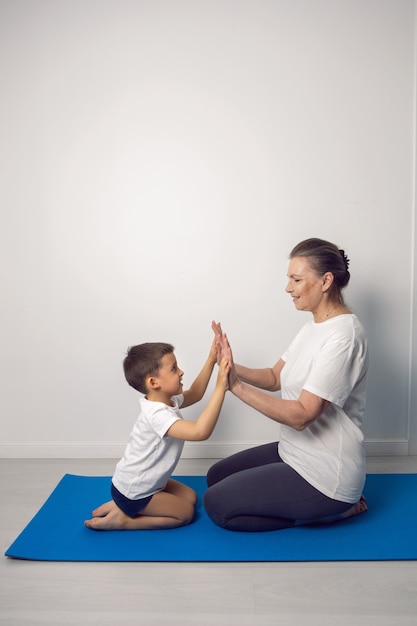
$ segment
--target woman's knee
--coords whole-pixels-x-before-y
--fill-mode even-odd
[[[219,475],[218,466],[220,462],[217,462],[208,469],[206,477],[206,481],[209,488],[210,487],[215,484],[219,481]]]
[[[203,497],[203,503],[205,510],[207,514],[214,523],[219,526],[224,528],[227,524],[227,519],[226,512],[222,504],[223,502],[215,487],[208,488]]]

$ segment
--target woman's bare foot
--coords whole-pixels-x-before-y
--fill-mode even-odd
[[[331,523],[343,520],[355,516],[365,513],[368,509],[365,498],[362,494],[359,501],[346,511],[340,514],[319,520],[317,520],[317,523],[325,523],[323,524]]]
[[[335,520],[344,519],[365,513],[368,509],[365,497],[361,494],[360,500],[356,503],[349,509],[345,512],[335,518]]]
[[[343,520],[355,516],[365,513],[368,509],[365,498],[362,494],[359,501],[356,503],[346,511],[340,514],[336,515],[313,520],[302,520],[296,521],[294,525],[297,526],[307,525],[311,524],[316,525],[323,525]]]

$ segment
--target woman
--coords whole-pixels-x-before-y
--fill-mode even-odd
[[[282,529],[308,523],[336,521],[366,511],[366,503],[361,495],[365,480],[364,439],[361,426],[365,403],[368,357],[365,333],[358,319],[345,304],[342,292],[350,280],[349,261],[343,250],[329,242],[313,238],[300,243],[291,251],[286,290],[292,298],[296,309],[312,313],[313,319],[304,326],[278,361],[272,368],[254,369],[234,364],[229,375],[229,388],[236,397],[281,425],[280,441],[243,451],[220,461],[210,468],[207,477],[208,488],[204,497],[204,504],[208,514],[215,523],[227,529],[242,531],[261,531]],[[222,332],[220,324],[213,323],[213,329],[217,336],[218,348],[232,361],[232,354],[227,338]],[[281,390],[281,398],[265,392]]]

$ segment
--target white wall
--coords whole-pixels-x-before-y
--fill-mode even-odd
[[[2,0],[0,7],[1,123],[0,166],[2,328],[0,455],[5,456],[111,456],[120,454],[136,414],[136,394],[124,382],[121,363],[128,345],[157,339],[174,343],[186,386],[193,380],[210,346],[212,317],[223,322],[238,361],[255,366],[273,365],[307,316],[296,312],[285,291],[288,253],[295,243],[308,236],[326,237],[345,248],[351,258],[352,279],[346,298],[367,327],[372,356],[366,427],[369,453],[407,453],[409,442],[415,448],[417,416],[409,409],[416,372],[411,369],[413,302],[415,143],[415,1],[403,0]],[[186,455],[214,457],[279,436],[277,426],[229,396],[219,425],[209,442],[187,446]],[[194,406],[184,413],[193,419],[200,410]]]
[[[414,138],[414,197],[413,201],[414,209],[414,214],[412,222],[412,229],[414,232],[414,246],[413,285],[412,318],[412,348],[410,374],[410,408],[409,431],[409,454],[417,455],[417,252],[416,248],[417,244],[417,161],[417,132]],[[415,49],[416,53],[415,74],[415,84],[417,90],[417,39],[415,36]],[[417,11],[415,11],[415,28],[417,33]]]

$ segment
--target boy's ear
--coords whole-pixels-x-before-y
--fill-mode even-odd
[[[146,385],[148,388],[153,390],[161,388],[158,380],[157,377],[151,376],[149,376],[146,380]]]

